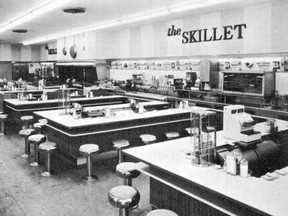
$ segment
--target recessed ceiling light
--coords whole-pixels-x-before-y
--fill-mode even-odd
[[[86,11],[86,8],[80,7],[76,7],[72,8],[69,8],[63,9],[63,12],[68,13],[74,14],[83,13]]]
[[[13,29],[12,32],[17,33],[26,33],[29,32],[25,29]]]

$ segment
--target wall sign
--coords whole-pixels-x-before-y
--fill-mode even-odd
[[[192,43],[207,42],[225,40],[239,39],[243,39],[243,33],[245,28],[246,30],[246,24],[238,24],[234,25],[230,25],[221,27],[223,28],[213,27],[212,29],[204,28],[206,29],[201,29],[186,31],[182,31],[182,29],[180,28],[176,28],[173,24],[168,30],[167,36],[169,37],[178,36],[182,36],[182,42],[183,44]]]
[[[57,48],[52,48],[54,49],[48,49],[48,55],[52,55],[57,54]]]

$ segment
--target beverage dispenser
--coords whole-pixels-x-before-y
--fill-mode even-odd
[[[215,125],[216,113],[208,110],[203,111],[199,110],[200,111],[193,111],[190,113],[191,131],[192,153],[191,151],[192,164],[198,166],[204,167],[212,165],[216,159],[216,129]]]

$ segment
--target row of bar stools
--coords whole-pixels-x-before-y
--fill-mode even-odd
[[[25,116],[21,116],[21,118],[20,118],[22,122],[22,129],[25,129],[32,128],[32,125],[29,124],[33,121],[33,116],[29,115]]]
[[[86,157],[87,171],[87,176],[85,176],[82,178],[88,182],[91,182],[96,180],[98,176],[92,175],[92,161],[91,157],[97,154],[99,150],[99,146],[95,144],[83,144],[85,145],[81,145],[79,149],[80,153],[84,155]]]
[[[128,140],[122,139],[121,140],[117,140],[112,142],[113,146],[117,151],[118,159],[118,163],[121,163],[122,161],[122,149],[129,146],[130,144]]]
[[[157,209],[155,210],[154,210],[148,213],[147,216],[177,216],[179,215],[174,212],[170,210],[164,209]]]
[[[129,216],[129,210],[135,206],[137,206],[140,200],[140,194],[138,190],[133,187],[125,185],[119,185],[121,186],[117,186],[111,189],[108,194],[108,199],[111,205],[115,207],[119,208],[119,216]]]
[[[171,132],[167,132],[166,131],[165,136],[167,140],[171,140],[179,137],[181,135],[179,133],[174,131],[169,131]]]
[[[132,179],[138,177],[140,175],[140,171],[137,170],[135,166],[136,164],[132,162],[121,162],[123,163],[119,163],[116,167],[116,174],[120,177],[124,178],[124,185],[132,186]]]
[[[6,118],[7,120],[7,114],[0,113],[0,123],[1,121],[0,125],[1,123],[1,128],[0,135],[4,135],[4,123]]]
[[[151,134],[143,134],[139,136],[142,141],[145,145],[155,143],[157,140],[156,136],[155,136]]]
[[[28,145],[30,144],[34,145],[34,162],[30,163],[30,165],[35,167],[38,166],[39,159],[39,155],[38,148],[40,144],[45,142],[46,140],[46,136],[42,134],[35,134],[28,137]]]
[[[46,171],[45,171],[40,175],[47,177],[49,177],[51,175],[50,172],[50,153],[56,149],[56,143],[52,142],[50,142],[46,141],[46,142],[40,144],[39,146],[39,150],[44,151],[42,152],[46,153],[45,166],[46,164]]]

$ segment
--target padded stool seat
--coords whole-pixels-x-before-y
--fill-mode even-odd
[[[116,174],[121,177],[124,178],[124,185],[132,186],[132,178],[135,178],[139,176],[140,175],[140,171],[136,170],[135,166],[136,164],[132,162],[121,162],[123,163],[119,163],[116,167]]]
[[[177,216],[179,215],[174,212],[166,209],[157,209],[155,210],[154,210],[148,213],[147,216]]]
[[[194,133],[198,133],[198,128],[188,127],[184,129],[186,130],[186,132],[190,135],[194,135]]]
[[[1,128],[0,135],[4,135],[4,122],[6,118],[7,120],[7,114],[0,113]]]
[[[181,135],[177,132],[171,131],[173,132],[166,132],[165,135],[168,140],[171,139],[172,139],[176,138],[180,136]]]
[[[139,205],[138,204],[140,200],[140,194],[138,190],[130,186],[124,185],[120,185],[122,186],[117,186],[111,189],[108,194],[108,199],[111,205],[112,205],[115,207],[119,208],[119,216],[123,215],[128,216],[129,216],[129,209],[137,205]]]
[[[42,122],[37,122],[36,124],[35,122],[33,126],[36,131],[39,131],[39,133],[43,134],[43,128],[45,127],[46,123]]]
[[[46,166],[46,171],[41,174],[42,176],[49,177],[51,175],[50,172],[50,153],[54,150],[56,149],[56,143],[52,142],[44,142],[39,145],[39,150],[46,151],[44,152],[48,155],[46,155],[46,162],[45,160]]]
[[[28,141],[30,145],[33,144],[34,144],[34,151],[35,157],[34,162],[33,162],[29,165],[34,166],[38,166],[39,157],[38,152],[38,148],[40,144],[45,142],[46,140],[46,136],[41,134],[34,134],[36,135],[32,135],[28,137]]]
[[[25,127],[22,129],[28,129],[29,127],[28,123],[32,121],[33,120],[33,116],[31,115],[27,115],[25,116],[21,116],[20,118],[23,123],[24,123]]]
[[[118,163],[121,163],[122,161],[122,149],[129,146],[130,144],[128,140],[121,139],[123,140],[118,140],[111,142],[113,143],[113,147],[117,150],[118,159]]]
[[[20,136],[25,138],[25,152],[22,156],[21,154],[21,157],[26,158],[28,158],[30,155],[30,146],[28,144],[28,137],[36,133],[37,132],[33,129],[22,129],[24,130],[20,130],[19,133]]]
[[[91,182],[98,178],[94,175],[92,175],[92,163],[91,156],[95,155],[99,150],[99,146],[95,144],[82,144],[79,149],[80,153],[84,155],[86,157],[87,169],[87,176],[81,177],[88,182]]]
[[[149,134],[144,134],[140,135],[140,137],[143,143],[146,144],[150,144],[156,141],[157,140],[156,136]]]

